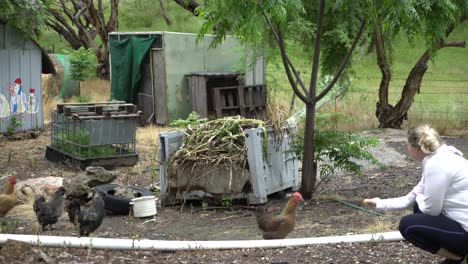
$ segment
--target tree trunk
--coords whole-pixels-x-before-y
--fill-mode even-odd
[[[459,41],[447,42],[441,41],[433,46],[432,50],[426,50],[412,69],[407,78],[405,85],[404,85],[401,97],[397,104],[393,108],[390,104],[384,111],[379,112],[379,107],[383,107],[377,103],[377,113],[381,114],[376,116],[379,118],[379,128],[401,128],[403,121],[407,119],[407,114],[414,100],[415,95],[420,92],[421,84],[428,67],[427,63],[433,54],[438,50],[445,47],[465,47],[465,41]],[[388,91],[388,85],[386,89]]]
[[[98,63],[96,70],[96,75],[101,78],[106,79],[110,79],[109,60],[108,37],[109,33],[118,30],[118,10],[119,0],[113,0],[107,1],[110,7],[110,11],[105,11],[102,0],[97,1],[89,0],[82,0],[72,1],[60,0],[54,5],[47,9],[48,13],[54,18],[48,20],[47,24],[59,34],[64,37],[73,49],[79,49],[80,47],[91,48],[94,50]],[[95,39],[96,35],[99,36],[101,44],[96,43]]]
[[[389,104],[388,95],[389,86],[391,79],[391,73],[390,66],[388,65],[386,53],[384,45],[384,39],[381,33],[380,29],[380,25],[376,25],[374,32],[374,45],[376,50],[377,62],[382,74],[382,78],[379,87],[379,100],[376,105],[376,116],[379,121],[379,127],[381,127],[380,124],[385,123],[386,119],[393,111],[393,106]]]
[[[315,127],[315,117],[316,113],[315,106],[315,102],[306,104],[306,116],[304,134],[303,158],[302,161],[302,178],[301,189],[300,191],[304,199],[308,199],[312,198],[315,188],[316,181],[317,175],[317,166],[314,155],[315,155],[314,133]]]
[[[382,73],[382,78],[379,89],[379,101],[377,102],[376,115],[379,121],[379,128],[401,128],[403,121],[407,119],[408,112],[414,100],[415,95],[420,92],[420,90],[423,78],[428,68],[427,63],[433,54],[441,48],[450,47],[465,47],[465,41],[447,41],[441,39],[433,44],[431,48],[425,51],[412,69],[407,78],[399,101],[394,107],[388,103],[388,95],[389,83],[391,79],[390,69],[385,56],[385,51],[383,45],[383,38],[378,28],[376,28],[375,36],[376,38],[375,44],[377,57],[377,61]],[[455,27],[455,25],[450,25],[446,31],[446,37],[448,37]],[[462,16],[460,22],[466,21],[466,17]]]

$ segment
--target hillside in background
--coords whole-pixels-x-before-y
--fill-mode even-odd
[[[465,117],[468,111],[463,102],[468,99],[468,48],[446,48],[439,51],[436,56],[430,63],[422,84],[421,94],[417,95],[409,114],[409,124],[427,120],[431,122],[444,122],[443,126],[462,128],[468,125]],[[376,63],[375,52],[368,53],[363,48],[356,51],[353,58],[353,74],[351,88],[345,97],[335,101],[329,110],[343,112],[359,120],[352,128],[357,128],[361,126],[374,127],[378,124],[374,115],[381,75]],[[138,0],[130,0],[121,2],[119,13],[120,21],[119,31],[160,31],[189,32],[196,33],[201,25],[201,19],[194,16],[171,1],[165,1],[168,16],[172,20],[172,25],[167,25],[162,15],[161,9],[157,0],[142,1]],[[423,41],[417,40],[411,44],[403,37],[395,45],[392,61],[392,71],[393,75],[390,93],[391,103],[394,104],[399,97],[407,76],[414,64],[425,50]],[[285,75],[280,58],[271,56],[267,58],[268,64],[266,73],[270,102],[288,111],[293,93]],[[311,68],[311,57],[299,50],[294,49],[294,43],[290,43],[289,53],[292,60],[304,78],[304,82],[308,84]],[[69,49],[65,41],[53,32],[44,32],[38,41],[45,49],[59,53]],[[450,38],[454,40],[462,40],[468,36],[468,27],[466,23],[457,28],[452,34]],[[300,101],[296,99],[295,110],[302,108]]]

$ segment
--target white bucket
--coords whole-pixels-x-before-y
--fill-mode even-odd
[[[131,204],[133,205],[133,212],[134,216],[139,218],[142,217],[147,217],[156,215],[157,211],[156,210],[156,204],[155,200],[158,199],[154,196],[144,196],[137,198],[133,198],[130,203]]]

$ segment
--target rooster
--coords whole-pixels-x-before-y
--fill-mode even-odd
[[[56,224],[61,214],[64,199],[63,196],[65,194],[65,190],[62,186],[55,191],[55,192],[48,203],[45,198],[41,194],[35,201],[33,206],[34,212],[35,212],[39,223],[44,231],[47,226],[49,226]]]
[[[16,177],[10,177],[7,181],[6,186],[5,193],[0,195],[0,217],[3,217],[10,209],[14,207],[17,202],[17,198],[14,192],[14,187],[16,183]]]
[[[68,215],[70,220],[73,224],[79,228],[80,236],[88,236],[96,230],[101,224],[105,213],[104,210],[104,205],[105,205],[100,193],[94,193],[90,208],[81,208],[79,200],[75,199],[71,201],[68,210]]]
[[[258,226],[263,232],[263,239],[282,239],[286,237],[294,228],[296,221],[296,209],[299,202],[303,200],[302,196],[299,192],[295,192],[289,200],[285,207],[280,215],[273,216],[269,214],[264,207],[257,208],[256,215],[256,219]]]

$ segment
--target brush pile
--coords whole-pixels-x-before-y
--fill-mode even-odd
[[[205,122],[192,127],[188,125],[185,131],[185,138],[180,148],[174,155],[172,159],[171,166],[177,168],[198,165],[208,165],[215,166],[225,164],[229,164],[229,166],[236,165],[244,168],[247,162],[247,151],[245,143],[245,137],[244,130],[252,128],[261,128],[265,129],[263,121],[254,119],[247,119],[240,117],[225,117],[227,118],[218,119]]]

